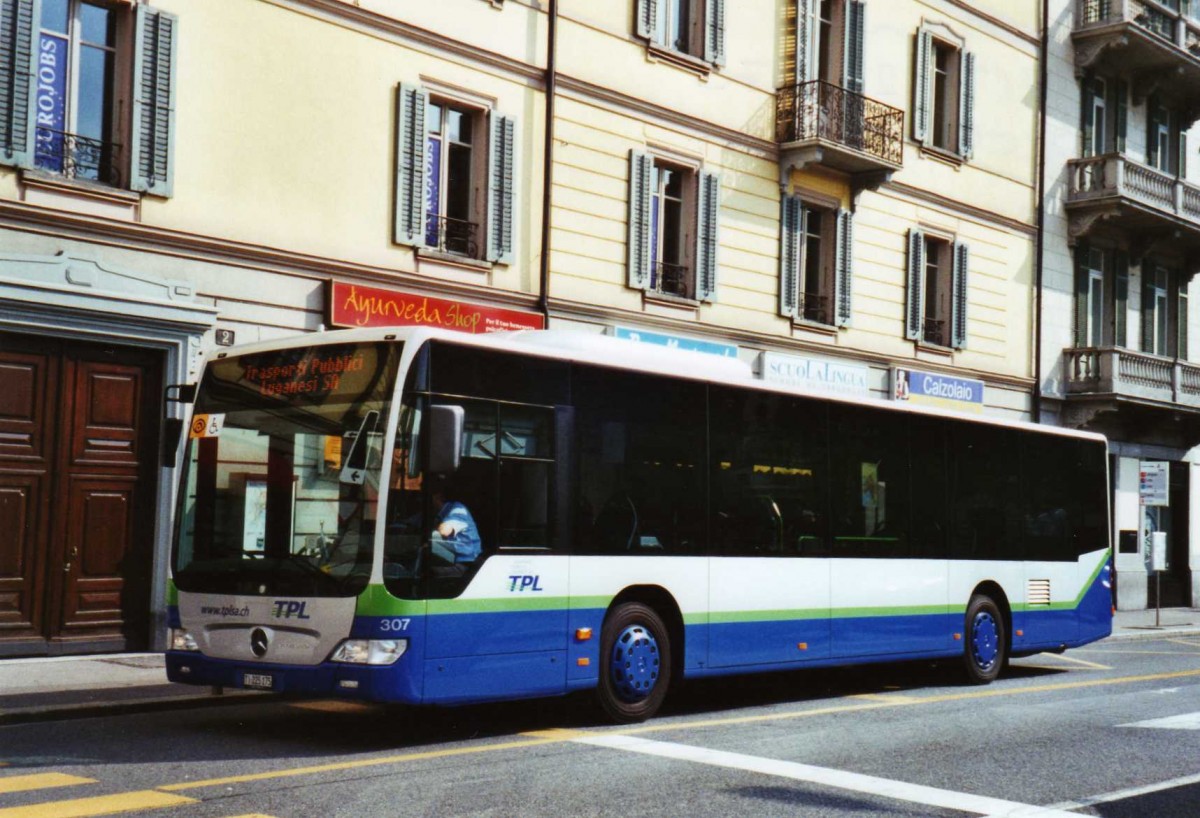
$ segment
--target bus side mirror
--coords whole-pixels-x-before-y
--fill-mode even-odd
[[[434,405],[430,409],[429,473],[451,475],[459,469],[465,414],[463,406],[449,405]]]
[[[163,430],[163,435],[161,443],[160,464],[166,468],[175,468],[177,464],[177,452],[183,433],[184,423],[182,419],[168,416],[167,407],[171,402],[189,404],[194,403],[198,385],[194,384],[171,384],[164,389],[163,404],[164,411]]]

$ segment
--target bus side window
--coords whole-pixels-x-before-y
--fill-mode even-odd
[[[910,498],[912,490],[910,472],[909,440],[906,415],[874,409],[844,408],[835,413],[831,431],[834,538],[834,556],[855,557],[909,557]]]

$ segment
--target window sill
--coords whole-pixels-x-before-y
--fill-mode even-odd
[[[484,273],[490,273],[494,266],[491,262],[436,250],[431,248],[417,247],[414,252],[418,260],[426,260],[440,264],[453,266],[468,270]]]
[[[917,143],[920,154],[925,157],[944,163],[957,169],[966,163],[966,158],[959,154],[949,150],[922,143]]]
[[[668,294],[650,290],[643,290],[643,301],[644,305],[650,304],[671,307],[679,309],[687,309],[698,312],[702,302],[696,299]]]
[[[137,218],[142,197],[140,193],[96,182],[69,178],[48,172],[24,168],[20,174],[23,201],[30,203],[134,222]]]
[[[927,359],[945,360],[948,361],[952,359],[956,350],[950,347],[930,343],[923,340],[918,340],[914,342],[915,349],[918,356]]]
[[[689,54],[671,49],[650,41],[647,45],[647,59],[652,62],[664,62],[693,74],[705,81],[713,70],[713,65],[702,59]]]
[[[802,330],[808,333],[837,337],[840,328],[834,325],[800,318],[792,317],[792,328],[795,330]]]

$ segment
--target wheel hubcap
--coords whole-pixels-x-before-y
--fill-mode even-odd
[[[626,701],[635,701],[645,698],[651,693],[659,678],[660,658],[658,644],[652,634],[643,625],[633,624],[624,629],[615,640],[612,651],[610,668],[612,680],[618,696]]]
[[[990,670],[997,660],[999,653],[999,629],[995,618],[989,613],[985,611],[977,614],[972,622],[971,641],[972,654],[976,665],[982,670]]]

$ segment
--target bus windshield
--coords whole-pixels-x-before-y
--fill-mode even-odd
[[[187,448],[186,479],[180,498],[179,528],[173,559],[174,582],[180,590],[211,593],[353,596],[365,587],[370,575],[385,427],[402,345],[393,342],[321,345],[231,357],[210,363],[199,388]]]

